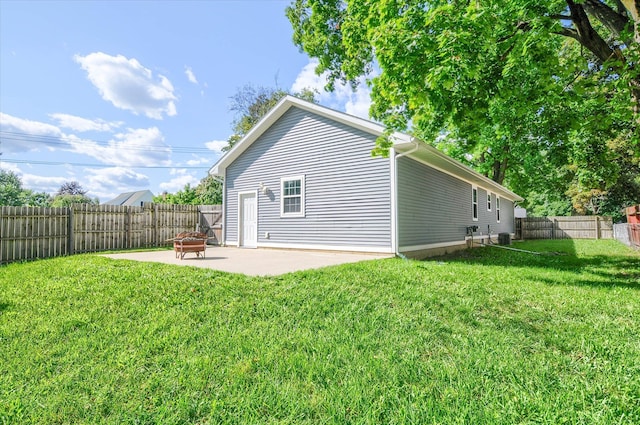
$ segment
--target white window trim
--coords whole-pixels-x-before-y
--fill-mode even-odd
[[[500,205],[500,197],[498,196],[496,196],[496,222],[499,223],[500,223],[500,212],[501,214]]]
[[[295,176],[289,176],[281,178],[280,189],[280,218],[299,217],[305,217],[305,191],[306,187],[305,180],[305,175],[299,175]],[[284,213],[284,182],[293,180],[301,180],[301,195],[300,193],[301,201],[301,211],[294,213]]]
[[[472,186],[472,220],[474,221],[478,221],[479,219],[479,198],[478,200],[479,192],[477,186]],[[475,217],[474,214],[474,204],[475,206]],[[474,198],[474,193],[475,195],[475,201]]]
[[[490,212],[492,211],[492,192],[487,191],[487,211]]]

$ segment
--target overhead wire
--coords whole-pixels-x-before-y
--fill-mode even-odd
[[[152,152],[164,152],[169,151],[175,154],[212,154],[212,150],[205,148],[172,146],[170,145],[158,146],[129,143],[123,146],[120,145],[114,146],[114,141],[101,141],[85,138],[79,139],[62,136],[40,135],[0,130],[0,148],[3,141],[24,141],[30,143],[40,143],[45,145],[64,146],[84,141],[93,143],[99,146],[117,148],[119,152],[126,151],[137,152],[141,151]],[[171,166],[157,165],[104,164],[64,161],[49,161],[27,160],[11,158],[5,158],[0,155],[0,162],[19,164],[27,164],[51,166],[80,166],[101,168],[105,168],[121,166],[128,168],[161,169],[170,169],[174,168],[189,169],[206,169],[211,166],[187,166],[175,165]]]
[[[102,141],[86,138],[73,138],[62,136],[38,135],[26,133],[14,132],[0,130],[0,144],[3,140],[22,141],[27,141],[31,143],[39,143],[58,146],[63,146],[84,141],[94,143],[100,146],[110,147],[114,147],[114,143],[123,143],[116,141]],[[213,152],[209,149],[204,147],[201,148],[197,147],[172,146],[167,144],[163,146],[154,146],[131,143],[128,143],[124,146],[117,146],[119,150],[125,150],[164,151],[168,149],[176,153],[206,153]]]
[[[62,161],[45,161],[23,160],[8,158],[0,158],[0,162],[20,164],[42,165],[59,166],[81,166],[85,167],[108,168],[114,167],[131,168],[158,169],[172,169],[176,168],[185,169],[207,169],[212,167],[210,166],[188,166],[174,165],[170,166],[152,165],[141,165],[119,164],[108,164],[86,163],[82,163]]]

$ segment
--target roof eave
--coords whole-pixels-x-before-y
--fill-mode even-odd
[[[428,163],[431,166],[445,172],[453,175],[489,190],[515,202],[523,201],[523,198],[501,185],[486,177],[469,167],[450,157],[433,147],[418,139],[414,139],[410,142],[394,144],[394,148],[399,152],[408,151],[418,144],[418,150],[407,155],[422,162]]]

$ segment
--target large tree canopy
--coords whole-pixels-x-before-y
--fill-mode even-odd
[[[22,182],[20,178],[15,172],[0,169],[0,206],[49,206],[51,202],[51,199],[49,195],[43,192],[33,192],[32,190],[23,188]]]
[[[368,76],[372,91],[371,115],[392,130],[410,130],[422,140],[431,141],[452,156],[469,163],[488,176],[515,189],[547,191],[553,186],[563,202],[574,201],[574,207],[581,208],[592,199],[579,200],[587,192],[601,199],[620,180],[624,170],[637,168],[637,162],[625,152],[635,149],[640,115],[640,1],[485,0],[452,1],[384,0],[295,0],[286,12],[294,28],[294,42],[319,61],[317,72],[329,74],[328,90],[337,81],[355,83],[362,76]],[[389,146],[382,138],[379,151],[384,152]]]

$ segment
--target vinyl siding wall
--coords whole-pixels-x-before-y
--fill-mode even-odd
[[[467,226],[476,225],[483,234],[487,234],[487,225],[491,225],[491,233],[496,234],[500,232],[513,232],[513,203],[501,197],[501,219],[499,224],[496,220],[495,193],[492,197],[492,212],[487,212],[487,191],[478,186],[478,221],[472,221],[472,185],[407,157],[398,158],[398,202],[400,206],[398,216],[399,249],[435,244],[443,244],[451,242],[464,242]]]
[[[371,150],[375,144],[375,136],[296,108],[292,107],[226,169],[226,243],[236,243],[238,239],[238,192],[257,190],[261,182],[270,189],[266,195],[258,190],[258,246],[289,244],[299,246],[303,245],[342,248],[360,247],[364,250],[391,250],[390,177],[389,159],[371,157]],[[281,217],[281,178],[305,175],[305,217]]]

